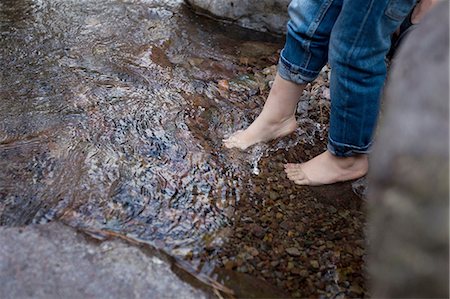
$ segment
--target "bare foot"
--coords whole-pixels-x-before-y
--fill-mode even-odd
[[[285,164],[285,171],[288,178],[299,185],[303,185],[316,186],[329,184],[351,180],[359,178],[365,175],[368,170],[368,159],[367,155],[359,155],[345,158],[334,156],[328,151],[327,151],[304,163],[298,164]]]
[[[245,130],[240,130],[236,132],[228,138],[223,140],[224,144],[227,148],[239,148],[243,150],[250,146],[260,142],[264,142],[285,136],[293,132],[297,127],[297,123],[294,116],[291,117],[285,120],[282,120],[278,122],[272,122],[265,120],[261,115]]]
[[[273,85],[262,112],[247,129],[235,132],[231,137],[223,140],[224,144],[227,148],[235,148],[245,149],[259,142],[264,142],[285,136],[293,132],[298,127],[295,118],[295,113],[298,101],[305,85],[299,85],[283,79],[277,73]]]

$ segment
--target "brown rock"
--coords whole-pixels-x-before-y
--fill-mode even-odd
[[[225,269],[230,270],[231,270],[235,267],[235,263],[233,261],[229,260],[225,263],[225,266],[224,264]]]
[[[229,84],[228,80],[220,80],[219,79],[218,84],[219,89],[225,90],[229,90]]]
[[[250,226],[250,229],[252,234],[258,238],[262,239],[265,235],[265,231],[260,225],[254,224]]]
[[[294,227],[294,223],[291,221],[286,220],[282,222],[281,221],[280,226],[282,228],[288,230]]]
[[[247,250],[247,252],[253,256],[255,256],[259,255],[259,252],[256,248],[252,247],[248,247]]]

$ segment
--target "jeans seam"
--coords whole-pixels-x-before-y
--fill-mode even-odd
[[[333,0],[329,0],[323,4],[320,8],[318,13],[314,21],[311,25],[307,32],[307,36],[311,38],[315,33],[319,27],[320,23],[323,19],[326,13],[330,7]],[[312,55],[311,54],[310,48],[311,40],[307,40],[309,41],[305,44],[305,47],[308,52],[308,56],[304,61],[302,65],[303,68],[308,68]]]
[[[350,60],[354,53],[357,45],[359,41],[364,28],[366,25],[367,21],[372,9],[375,0],[371,0],[369,8],[364,16],[363,21],[359,29],[355,39],[347,55],[346,60]],[[348,116],[348,93],[346,93],[345,98],[341,100],[343,100],[345,104],[344,111],[342,118],[344,120],[342,125],[342,129],[339,133],[339,136],[344,140],[348,139],[347,138]],[[349,90],[348,81],[347,79],[343,79],[343,85],[345,90]],[[342,78],[348,78],[348,70],[349,69],[345,68],[346,71],[345,74],[342,74]]]
[[[326,12],[329,8],[331,6],[332,0],[328,0],[330,1],[325,2],[320,8],[318,15],[313,23],[314,26],[310,26],[310,27],[307,32],[308,37],[312,37],[316,31],[320,24],[320,23],[323,19]]]
[[[363,139],[365,125],[366,121],[366,117],[367,105],[366,101],[363,101],[364,103],[360,105],[363,105],[363,116],[361,120],[361,125],[359,131],[358,142],[361,142]]]
[[[362,31],[366,24],[368,17],[370,14],[375,0],[371,0],[369,8],[364,16],[362,24],[359,29],[356,37],[349,52],[348,51],[347,59],[351,59],[351,58],[353,55],[357,44],[361,36]]]

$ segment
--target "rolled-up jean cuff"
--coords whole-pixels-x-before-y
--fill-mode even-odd
[[[327,149],[334,155],[340,157],[350,157],[359,154],[366,154],[370,152],[370,149],[372,145],[373,141],[371,142],[366,146],[360,147],[346,144],[337,142],[333,140],[329,137],[328,140]]]
[[[320,71],[314,71],[308,70],[298,66],[291,63],[283,57],[283,51],[281,53],[278,65],[278,74],[284,79],[291,82],[299,84],[305,84],[313,81],[318,75]]]

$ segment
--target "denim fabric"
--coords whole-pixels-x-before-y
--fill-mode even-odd
[[[313,81],[328,60],[332,68],[330,83],[331,109],[328,150],[338,156],[345,157],[360,153],[367,153],[371,145],[380,105],[380,98],[387,72],[385,58],[390,47],[391,35],[413,7],[417,0],[292,0],[288,10],[290,18],[287,27],[286,44],[281,53],[278,70],[280,76],[285,79],[300,84]]]

